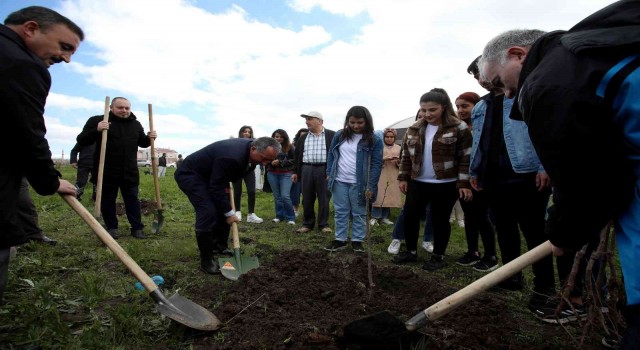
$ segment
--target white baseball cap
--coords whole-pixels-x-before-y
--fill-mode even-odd
[[[301,114],[300,116],[304,118],[313,117],[313,118],[317,118],[321,120],[323,120],[323,116],[319,112],[315,111],[310,111],[309,113],[305,114]]]

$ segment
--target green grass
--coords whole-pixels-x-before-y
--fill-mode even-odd
[[[102,244],[83,220],[57,195],[45,197],[32,194],[40,216],[40,224],[46,234],[60,242],[55,246],[30,243],[19,248],[17,257],[11,261],[9,284],[4,297],[6,303],[0,306],[0,349],[14,349],[36,344],[47,349],[145,349],[158,344],[174,349],[188,349],[191,343],[180,328],[172,326],[172,321],[161,317],[154,311],[155,305],[146,292],[134,290],[135,278],[108,248]],[[173,178],[173,168],[168,168],[167,177],[160,179],[165,221],[160,234],[151,236],[145,240],[137,240],[127,237],[129,226],[125,217],[119,217],[121,238],[118,242],[148,275],[160,274],[165,278],[167,293],[189,289],[212,277],[204,274],[198,270],[199,259],[193,232],[194,212],[187,199],[178,188]],[[268,261],[273,253],[282,248],[320,249],[331,241],[332,235],[301,235],[294,232],[298,226],[278,225],[271,222],[274,214],[272,194],[257,192],[256,213],[266,221],[262,225],[240,224],[242,248],[249,255],[258,255],[262,261]],[[463,230],[454,224],[451,240],[447,253],[448,268],[435,272],[453,287],[463,287],[482,275],[457,265],[453,261],[464,253],[466,246]],[[386,252],[393,226],[381,225],[372,228],[373,258],[378,264],[388,264],[392,257]],[[144,175],[141,169],[140,199],[155,203],[152,175]],[[223,287],[218,300],[199,300],[197,296],[187,297],[211,310],[224,299],[224,279],[220,277],[219,282]],[[522,293],[509,293],[510,303],[516,309],[522,309],[526,303],[527,289]],[[75,170],[68,165],[60,169],[65,179],[75,180]],[[143,217],[148,235],[154,217],[152,213]],[[86,193],[82,203],[93,213],[93,204]],[[395,220],[399,210],[392,210],[391,220]],[[426,274],[417,265],[409,267]],[[246,196],[241,203],[246,209]],[[333,228],[333,212],[329,217]],[[420,251],[421,259],[427,255]],[[526,272],[530,281],[530,268]]]

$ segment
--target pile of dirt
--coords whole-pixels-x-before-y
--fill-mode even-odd
[[[400,320],[407,320],[425,308],[456,291],[427,273],[414,273],[409,268],[400,266],[374,266],[373,274],[375,287],[369,287],[366,255],[356,255],[346,252],[336,254],[293,250],[279,253],[277,257],[245,275],[231,286],[222,304],[212,311],[226,326],[217,331],[198,335],[193,344],[193,349],[298,349],[383,348],[383,345],[366,347],[348,343],[344,336],[344,327],[351,322],[387,309]],[[483,294],[421,330],[417,338],[405,338],[403,346],[396,342],[393,349],[414,347],[430,349],[539,349],[558,348],[558,342],[566,344],[561,348],[574,348],[571,337],[560,327],[541,324],[526,312],[515,310],[508,305],[506,292],[490,291]],[[207,301],[219,299],[220,287],[201,285],[188,290],[194,301],[206,305]]]

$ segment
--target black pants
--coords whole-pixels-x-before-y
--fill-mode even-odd
[[[42,235],[42,231],[39,225],[38,218],[38,214],[29,191],[29,184],[26,178],[23,177],[21,182],[18,200],[16,204],[16,213],[27,237],[32,237],[36,238]]]
[[[318,211],[317,222],[320,229],[329,226],[328,220],[329,218],[329,204],[331,197],[331,193],[327,190],[326,165],[309,165],[303,164],[301,170],[301,177],[302,185],[301,187],[303,199],[303,209],[304,213],[303,226],[309,228],[314,228],[316,223],[315,206],[316,198],[318,202]]]
[[[254,213],[255,211],[256,188],[255,173],[253,170],[246,173],[242,178],[237,181],[233,183],[234,191],[234,202],[236,211],[241,211],[242,182],[244,178],[248,199],[248,213]]]
[[[528,249],[534,248],[547,240],[545,233],[545,216],[551,190],[538,191],[536,185],[534,176],[531,181],[521,182],[516,184],[504,185],[497,185],[488,192],[490,209],[493,213],[494,222],[497,233],[498,242],[501,251],[503,264],[510,262],[521,255],[521,248],[520,230],[526,241]],[[534,291],[539,293],[548,294],[555,287],[553,265],[553,259],[550,254],[532,265],[534,278]]]
[[[489,217],[489,206],[486,194],[482,191],[478,192],[472,189],[473,197],[472,201],[468,202],[461,199],[460,203],[464,213],[465,234],[469,253],[479,251],[478,244],[478,237],[481,237],[485,251],[484,256],[496,256],[496,251],[495,234],[492,223]]]
[[[434,232],[434,249],[433,253],[439,255],[444,255],[449,242],[451,231],[451,227],[449,221],[450,214],[455,203],[458,197],[458,192],[455,181],[444,183],[426,183],[410,180],[408,186],[404,208],[405,242],[408,251],[417,251],[417,246],[419,235],[420,219],[423,218],[428,204],[431,203],[431,214]]]
[[[131,186],[122,186],[107,184],[103,184],[102,190],[101,207],[102,216],[107,229],[118,229],[118,224],[116,208],[116,201],[119,189],[123,199],[126,215],[131,227],[131,232],[145,228],[143,222],[142,224],[140,202],[138,198],[138,193],[139,189],[137,185]]]
[[[83,166],[79,165],[77,169],[76,181],[76,185],[78,189],[77,197],[80,198],[84,192],[84,189],[89,180],[92,175],[92,170],[93,170],[92,166],[86,167],[88,166]],[[93,192],[94,194],[92,198],[95,198],[95,184],[93,187]]]

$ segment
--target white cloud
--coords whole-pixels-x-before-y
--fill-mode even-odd
[[[370,22],[352,39],[332,37],[330,27],[305,26],[298,30],[260,22],[240,7],[234,6],[222,13],[209,13],[183,0],[104,0],[70,0],[64,2],[61,12],[80,23],[87,35],[84,49],[91,47],[95,62],[86,61],[69,65],[97,88],[113,91],[137,101],[152,101],[157,114],[158,144],[188,153],[216,140],[237,134],[237,130],[244,124],[253,126],[257,136],[269,135],[278,127],[293,133],[305,125],[299,114],[317,109],[325,115],[325,126],[334,129],[342,128],[346,111],[353,105],[364,105],[372,111],[376,128],[382,128],[398,120],[415,115],[420,95],[434,87],[446,88],[452,98],[465,91],[484,92],[466,72],[467,67],[491,37],[511,28],[566,29],[610,2],[599,0],[585,0],[578,5],[568,1],[528,0],[515,2],[456,0],[439,2],[411,0],[388,1],[376,0],[297,0],[287,2],[296,11],[307,13],[315,9],[349,17],[361,14],[369,16]],[[101,114],[102,102],[52,93],[49,104],[62,108],[91,109]],[[57,116],[64,123],[74,123]],[[144,107],[134,102],[134,108]]]

